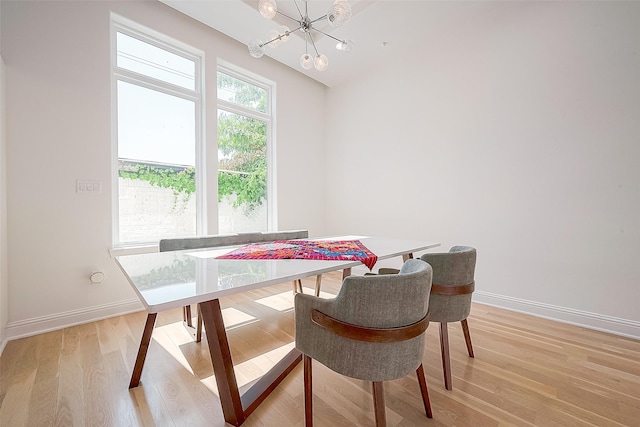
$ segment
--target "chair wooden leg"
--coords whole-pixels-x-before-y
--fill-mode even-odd
[[[448,329],[446,321],[445,322],[440,323],[440,339],[441,347],[442,363],[443,367],[445,388],[448,390],[452,390],[451,366],[450,359],[449,350]]]
[[[474,354],[470,335],[467,319],[465,319],[461,321],[461,323],[463,332],[469,356],[473,358],[474,358]]]
[[[197,307],[197,321],[196,338],[196,342],[200,343],[202,338],[203,324],[203,320],[199,304]]]
[[[372,386],[373,390],[374,409],[375,413],[375,419],[376,427],[386,427],[385,401],[384,395],[383,382],[373,382]]]
[[[424,373],[424,369],[421,363],[416,372],[420,388],[426,415],[428,418],[432,418],[432,411],[428,391],[425,374]]]
[[[313,427],[312,390],[312,358],[303,353],[304,396],[305,418],[305,427]]]
[[[183,320],[189,327],[193,327],[192,323],[191,310],[191,306],[189,305],[183,307]]]

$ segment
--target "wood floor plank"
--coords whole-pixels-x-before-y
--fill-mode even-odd
[[[119,350],[119,344],[113,324],[107,319],[105,319],[100,321],[96,322],[96,326],[98,338],[100,349],[102,354],[107,354]]]
[[[34,339],[30,338],[22,338],[11,342],[10,345],[6,346],[0,358],[0,396],[4,397],[6,395],[9,383],[18,365],[17,362],[21,357],[28,345]]]
[[[130,390],[130,393],[135,404],[140,421],[139,426],[170,426],[175,425],[161,395],[157,389],[151,382],[147,381],[146,383]]]
[[[37,369],[22,369],[15,372],[9,380],[8,387],[0,409],[0,425],[15,426],[21,426],[26,425],[28,414],[31,409],[26,402],[30,401],[32,391]]]
[[[86,425],[85,420],[83,385],[83,371],[81,362],[80,345],[80,337],[77,329],[72,327],[65,330],[60,360],[58,385],[57,406],[55,424],[57,426],[79,426]]]
[[[474,303],[468,320],[476,358],[469,358],[460,324],[449,325],[453,390],[444,390],[437,323],[431,324],[426,333],[424,364],[434,418],[426,419],[415,375],[384,383],[388,426],[442,426],[640,427],[640,341],[625,338]],[[181,309],[159,313],[139,387],[129,390],[128,384],[147,314],[139,312],[9,342],[0,358],[0,425],[13,427],[45,425],[66,426],[225,426],[205,337],[198,344],[183,326]],[[221,299],[221,306],[229,311],[225,321],[231,325],[228,335],[238,381],[249,383],[272,366],[292,344],[294,333],[291,284],[286,283]],[[314,361],[314,421],[316,426],[373,426],[374,414],[370,383],[341,376]],[[300,364],[249,417],[244,426],[304,426],[302,368]],[[341,273],[323,275],[322,292],[338,293],[341,282]],[[313,290],[315,278],[303,279],[303,286]]]
[[[54,425],[56,420],[57,410],[58,377],[38,379],[37,373],[28,405],[29,410],[25,425],[30,426],[40,426],[44,427]]]
[[[109,385],[108,391],[110,401],[114,409],[115,419],[114,426],[123,426],[121,427],[140,425],[142,424],[142,418],[138,412],[135,404],[135,400],[131,398],[130,390],[123,385],[128,383],[130,377],[130,373],[124,363],[123,357],[119,350],[104,354],[103,358]]]

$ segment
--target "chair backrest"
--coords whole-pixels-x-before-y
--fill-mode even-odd
[[[474,277],[476,261],[476,249],[468,246],[453,246],[448,253],[427,253],[419,258],[433,267],[433,285],[429,308],[432,321],[441,322],[452,322],[464,320],[468,317],[471,307],[472,293],[474,289]]]
[[[315,323],[312,318],[314,310],[346,324],[370,328],[387,329],[400,328],[420,322],[427,316],[432,275],[431,266],[419,260],[414,259],[406,261],[398,275],[371,276],[350,276],[344,279],[341,289],[336,298],[327,300],[306,294],[295,294],[296,348],[333,370],[347,376],[370,381],[384,381],[402,377],[417,369],[421,363],[424,350],[424,330],[411,338],[396,342],[373,342],[345,337]]]
[[[287,231],[265,232],[238,233],[182,238],[163,239],[159,241],[159,252],[216,247],[233,246],[254,243],[267,242],[277,240],[288,240],[308,238],[308,230],[289,230]]]

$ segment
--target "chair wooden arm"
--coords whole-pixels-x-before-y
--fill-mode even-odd
[[[420,320],[412,324],[400,327],[388,328],[372,328],[350,324],[331,317],[315,309],[311,313],[312,322],[338,335],[348,338],[360,341],[382,343],[388,343],[404,341],[414,338],[425,332],[429,323],[429,312]]]
[[[431,293],[433,295],[439,295],[452,296],[470,294],[474,292],[475,286],[475,282],[471,282],[471,283],[463,285],[446,285],[432,284]]]

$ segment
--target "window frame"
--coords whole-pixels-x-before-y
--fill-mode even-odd
[[[112,177],[112,244],[114,248],[141,247],[158,244],[154,241],[144,242],[121,242],[119,233],[120,213],[119,209],[118,134],[118,80],[194,102],[196,190],[196,235],[202,235],[207,233],[206,187],[205,107],[204,52],[120,16],[112,13],[110,29],[110,45],[111,62],[110,66],[111,82],[111,143]],[[117,33],[122,33],[164,50],[183,57],[194,62],[194,90],[189,89],[126,69],[117,66]]]

